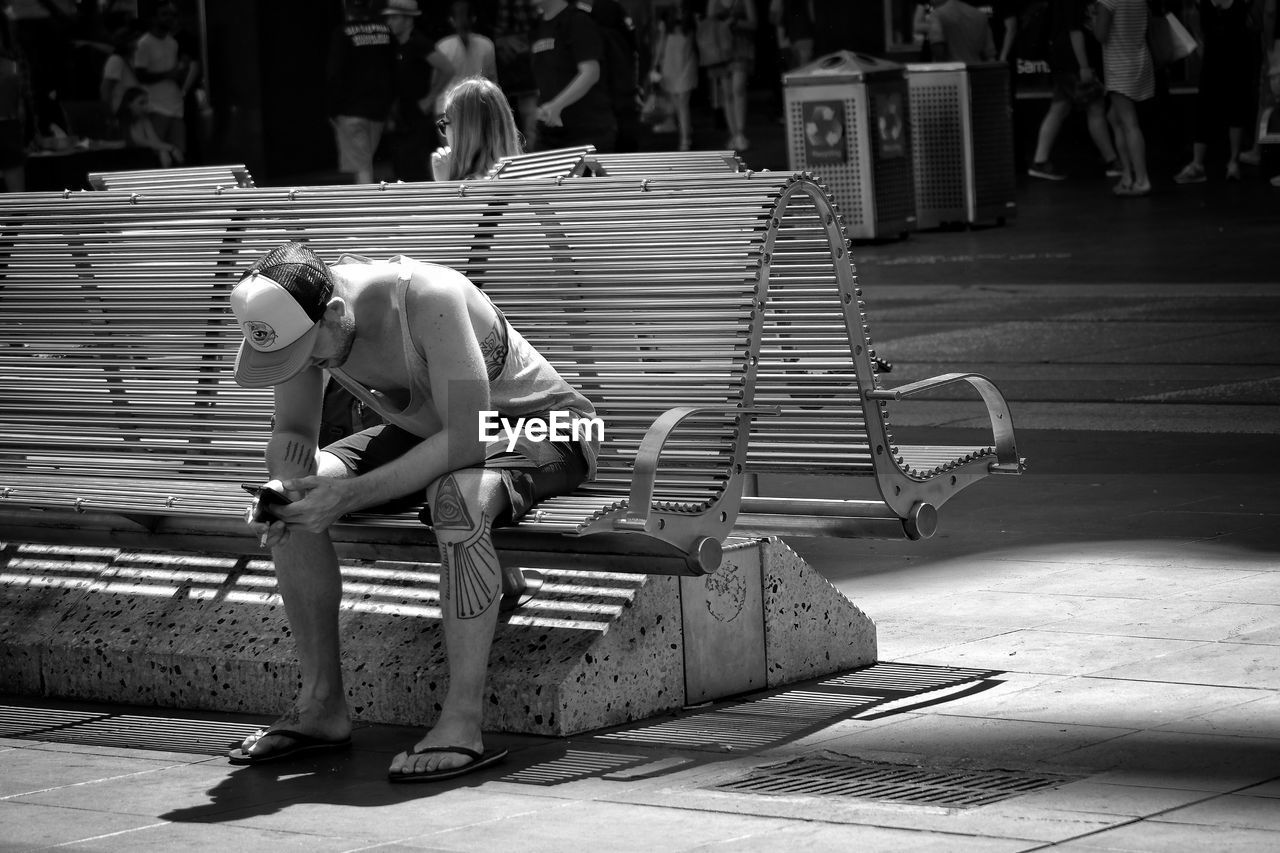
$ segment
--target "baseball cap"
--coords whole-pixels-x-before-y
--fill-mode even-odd
[[[290,242],[271,250],[242,278],[230,293],[230,306],[244,337],[236,359],[235,379],[243,387],[265,387],[283,383],[307,367],[322,318],[333,291],[333,278],[328,266],[313,252],[300,243]]]

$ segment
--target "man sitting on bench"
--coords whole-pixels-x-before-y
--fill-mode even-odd
[[[495,411],[507,419],[593,418],[595,409],[510,324],[486,296],[458,271],[401,257],[378,263],[346,255],[331,268],[303,244],[289,243],[272,250],[243,277],[230,294],[231,308],[245,336],[235,365],[235,379],[245,387],[274,387],[275,417],[265,456],[272,487],[294,502],[269,507],[261,494],[250,509],[249,524],[273,554],[278,584],[297,645],[301,669],[301,691],[291,709],[228,754],[234,764],[256,764],[298,754],[348,747],[351,727],[339,662],[338,616],[341,587],[338,560],[327,530],[347,513],[373,508],[425,506],[420,517],[434,528],[440,552],[440,599],[450,681],[437,724],[411,749],[394,757],[388,775],[394,781],[423,781],[460,775],[500,761],[506,751],[484,751],[481,728],[487,661],[499,613],[531,590],[519,570],[499,567],[490,528],[518,520],[539,499],[569,492],[593,476],[597,447],[583,430],[581,441],[540,441],[524,432],[489,443],[481,441],[480,412]],[[382,415],[387,422],[320,448],[316,448],[326,373]]]

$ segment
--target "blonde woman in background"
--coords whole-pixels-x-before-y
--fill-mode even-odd
[[[500,158],[522,154],[521,138],[516,128],[510,104],[498,85],[483,77],[470,77],[458,82],[445,95],[443,113],[436,123],[447,144],[431,154],[433,176],[438,181],[483,179]]]

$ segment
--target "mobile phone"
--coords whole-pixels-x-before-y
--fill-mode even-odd
[[[241,483],[242,488],[255,497],[252,520],[259,522],[267,522],[276,519],[271,507],[291,504],[293,500],[283,493],[273,488],[245,483]]]

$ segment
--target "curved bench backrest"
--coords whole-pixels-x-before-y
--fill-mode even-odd
[[[644,431],[665,409],[680,405],[754,403],[756,376],[782,378],[755,358],[762,341],[807,309],[772,304],[766,290],[804,295],[824,283],[835,301],[839,282],[852,283],[851,268],[837,275],[829,245],[815,246],[833,228],[823,190],[808,179],[776,175],[754,179],[727,173],[718,177],[568,182],[540,181],[388,185],[383,188],[247,189],[224,195],[80,193],[15,203],[0,218],[0,377],[0,481],[41,468],[60,473],[44,482],[34,500],[65,504],[57,483],[71,476],[113,482],[114,471],[159,480],[203,481],[212,502],[243,503],[234,483],[261,475],[260,453],[270,411],[270,392],[242,390],[231,381],[230,365],[240,338],[226,311],[226,293],[249,264],[284,239],[303,239],[330,262],[347,252],[382,258],[401,253],[460,269],[485,290],[522,332],[595,402],[604,421],[606,439],[596,491],[625,497],[633,458]],[[704,505],[725,487],[723,472],[741,464],[732,441],[709,447],[702,436],[666,453],[656,500],[676,505]],[[757,464],[807,468],[810,459],[778,447],[754,453]],[[156,494],[127,494],[127,487],[98,498],[137,512],[155,508]],[[802,400],[772,379],[761,386],[788,410],[784,420],[795,423]],[[736,416],[706,416],[703,431],[732,436]],[[184,512],[187,494],[169,510]],[[793,280],[772,280],[773,268]]]
[[[215,190],[255,186],[247,167],[241,163],[231,165],[119,171],[90,173],[88,177],[93,190],[121,190],[134,192]]]

